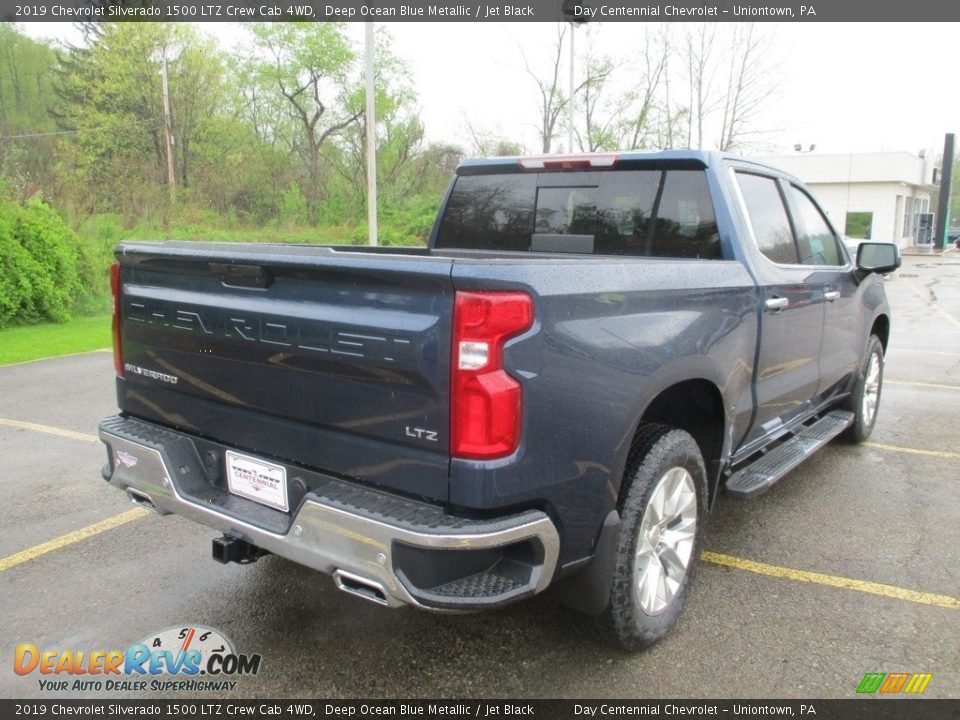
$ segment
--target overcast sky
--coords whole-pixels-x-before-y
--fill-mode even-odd
[[[956,47],[960,26],[956,23],[798,23],[758,23],[758,31],[771,35],[770,60],[779,67],[780,86],[762,121],[766,152],[792,152],[794,143],[816,144],[818,152],[942,149],[944,132],[960,132],[960,88]],[[396,54],[408,62],[429,139],[455,142],[470,147],[467,123],[521,143],[531,150],[536,148],[537,88],[524,72],[520,46],[529,58],[547,62],[557,33],[554,23],[387,23]],[[622,59],[636,54],[643,23],[591,23],[590,32],[592,45]],[[78,37],[67,23],[21,24],[30,35],[60,40]],[[228,23],[201,25],[204,32],[221,36],[225,48],[234,45],[243,35]],[[362,47],[363,23],[353,23],[349,31]],[[577,50],[586,45],[584,30],[577,30]]]

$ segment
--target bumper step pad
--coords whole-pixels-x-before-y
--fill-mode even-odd
[[[553,576],[559,553],[559,536],[551,519],[542,511],[530,509],[492,518],[454,516],[443,507],[390,493],[272,459],[309,481],[307,491],[289,514],[234,495],[212,482],[198,452],[198,444],[221,453],[231,448],[133,418],[117,416],[102,421],[99,435],[108,448],[110,459],[103,471],[104,479],[126,492],[137,502],[162,514],[176,514],[223,532],[227,537],[335,576],[341,589],[391,607],[407,604],[435,610],[470,610],[499,606],[545,589]]]

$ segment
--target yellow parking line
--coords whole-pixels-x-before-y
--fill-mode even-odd
[[[936,350],[904,347],[898,346],[894,346],[888,350],[888,353],[910,352],[940,355],[955,357],[960,357],[960,353]]]
[[[960,599],[945,595],[916,591],[894,586],[772,565],[709,551],[704,551],[701,556],[705,562],[778,578],[824,585],[934,606],[960,610]],[[147,509],[135,508],[6,557],[0,559],[0,573],[46,554],[149,515]]]
[[[925,296],[914,284],[904,278],[903,282],[914,294],[929,305],[933,309],[938,312],[957,328],[960,328],[960,321],[948,312],[937,302],[930,299],[929,294]]]
[[[883,383],[895,385],[910,386],[952,390],[960,390],[960,385],[940,384],[923,382],[905,381],[885,379]]]
[[[67,533],[47,542],[35,546],[28,549],[0,559],[0,572],[1,572],[46,554],[148,515],[148,511],[141,508],[135,508],[72,532]]]
[[[847,589],[924,604],[960,610],[960,599],[949,596],[922,592],[882,584],[765,564],[741,558],[705,551],[701,557],[706,562],[775,577]],[[136,508],[1,559],[0,572],[4,571],[40,556],[148,515],[148,511],[141,508]],[[0,418],[0,425],[50,434],[86,442],[99,442],[99,437],[40,424]],[[882,450],[951,459],[960,459],[960,453],[925,450],[868,442],[866,446]]]
[[[894,452],[949,459],[960,459],[960,453],[945,451],[941,451],[927,450],[890,445],[872,442],[866,442],[862,444],[867,447]]]
[[[100,442],[99,438],[94,435],[72,431],[60,428],[34,423],[4,418],[0,418],[0,425],[21,429],[35,431],[86,442],[92,442],[96,443]]]
[[[706,550],[701,556],[704,561],[715,564],[773,577],[834,587],[944,608],[960,610],[960,598],[911,590],[904,588],[866,581],[777,566],[712,552]]]

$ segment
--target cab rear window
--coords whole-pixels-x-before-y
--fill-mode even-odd
[[[703,170],[624,170],[565,173],[523,173],[466,175],[457,177],[438,231],[436,247],[472,250],[565,252],[653,257],[721,259],[722,254],[713,205]]]

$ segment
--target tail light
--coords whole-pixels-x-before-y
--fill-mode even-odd
[[[451,399],[451,454],[461,458],[486,459],[505,456],[515,451],[519,444],[522,408],[522,390],[520,384],[503,369],[503,348],[507,339],[530,328],[533,320],[532,300],[527,294],[518,292],[457,292],[454,306]]]
[[[118,377],[124,377],[124,367],[121,340],[121,326],[122,322],[121,307],[121,296],[120,267],[118,262],[114,262],[111,268],[111,288],[113,299],[112,334],[113,340],[113,353],[115,372]]]

